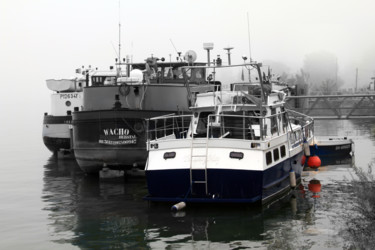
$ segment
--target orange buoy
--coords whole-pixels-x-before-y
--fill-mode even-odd
[[[301,162],[301,166],[304,166],[306,161],[306,156],[304,155],[302,155]]]
[[[308,185],[308,189],[312,192],[314,193],[318,193],[321,192],[321,184],[319,180],[314,179],[310,181]]]
[[[321,161],[319,157],[315,155],[314,156],[310,156],[307,162],[307,165],[312,168],[317,168],[321,166]]]

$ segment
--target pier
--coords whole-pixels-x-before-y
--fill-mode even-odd
[[[375,118],[375,94],[347,94],[343,95],[317,95],[295,96],[288,96],[286,101],[287,101],[286,107],[313,117],[315,119],[362,119]]]

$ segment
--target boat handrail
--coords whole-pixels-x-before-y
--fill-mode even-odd
[[[210,68],[214,69],[221,68],[241,67],[242,66],[254,66],[252,67],[262,66],[262,64],[260,63],[255,62],[253,63],[246,63],[240,64],[222,65],[212,65],[194,66],[182,66],[181,68],[189,69],[192,68]]]
[[[168,114],[160,116],[150,118],[146,119],[151,121],[158,120],[159,120],[167,118],[171,118],[184,117],[190,117],[193,115],[177,115],[174,113],[170,114]]]
[[[210,114],[204,118],[198,117],[193,114],[185,115],[166,115],[147,119],[148,136],[148,140],[156,140],[162,138],[166,138],[170,135],[174,134],[177,139],[191,137],[193,133],[195,137],[202,137],[218,138],[229,131],[231,131],[226,138],[249,140],[253,140],[257,141],[267,139],[289,133],[294,133],[295,140],[301,136],[295,134],[300,131],[304,138],[309,138],[313,130],[312,122],[308,120],[300,119],[292,114],[287,115],[288,111],[284,111],[277,114],[262,116],[239,114]],[[299,126],[295,127],[291,127],[289,122],[283,122],[289,119],[293,119],[299,121]],[[201,121],[204,125],[204,129],[200,123]]]

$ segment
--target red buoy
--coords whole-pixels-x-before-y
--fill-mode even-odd
[[[315,155],[316,156],[310,156],[307,162],[307,165],[312,168],[317,168],[321,166],[321,161],[319,157]]]

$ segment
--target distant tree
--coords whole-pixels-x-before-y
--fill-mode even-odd
[[[327,95],[334,94],[338,89],[338,84],[332,79],[327,79],[323,81],[318,87],[320,90],[322,94]]]
[[[343,85],[343,80],[338,77],[338,68],[337,57],[333,54],[329,52],[323,51],[311,53],[305,56],[303,64],[303,70],[304,74],[309,76],[309,86],[312,91],[322,91],[321,87],[327,87],[329,86],[336,90]]]
[[[285,79],[285,83],[286,82],[290,85],[303,85],[308,84],[309,80],[309,75],[302,70],[304,69],[300,69],[300,73],[296,73],[295,75],[289,75],[285,73],[282,75],[282,79]]]

